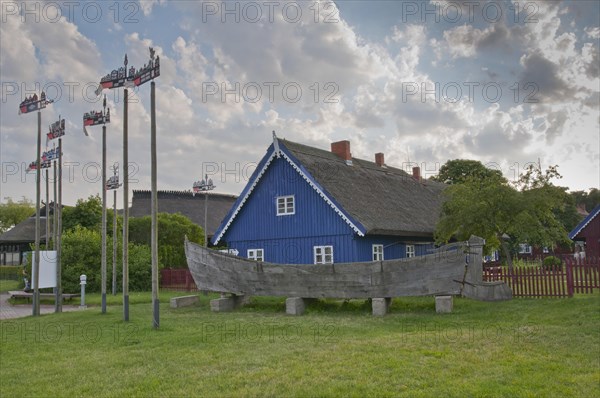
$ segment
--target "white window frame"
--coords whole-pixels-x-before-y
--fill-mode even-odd
[[[372,247],[372,261],[383,261],[384,259],[384,248],[382,244],[373,244]]]
[[[518,253],[521,254],[532,254],[532,249],[531,245],[525,243],[521,243],[520,245],[519,243],[519,248]]]
[[[416,254],[415,245],[411,244],[407,244],[406,247],[406,258],[411,258],[416,256]]]
[[[544,246],[542,249],[542,253],[544,254],[548,254],[550,252],[548,247]]]
[[[264,249],[260,248],[255,248],[257,249],[248,249],[247,252],[247,258],[251,260],[258,261],[264,261]]]
[[[276,199],[276,212],[277,216],[294,215],[295,213],[295,195],[288,195],[286,196],[278,196]],[[284,210],[280,211],[280,201],[283,205],[283,209]],[[291,204],[291,210],[290,207],[290,202]]]
[[[313,246],[314,264],[333,264],[333,258],[334,253],[332,245],[324,245],[322,246]],[[329,253],[325,253],[329,248]],[[320,256],[320,261],[319,259]],[[328,260],[329,257],[329,262]]]

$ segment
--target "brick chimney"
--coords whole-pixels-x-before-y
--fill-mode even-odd
[[[333,153],[342,159],[345,160],[348,165],[352,165],[352,158],[350,150],[350,142],[347,140],[340,141],[331,143],[331,152]]]
[[[416,166],[418,167],[413,167],[412,172],[413,170],[413,178],[418,181],[421,181],[421,178],[420,167]]]
[[[375,156],[375,163],[380,167],[384,167],[385,164],[384,159],[384,154],[382,153],[376,153]]]

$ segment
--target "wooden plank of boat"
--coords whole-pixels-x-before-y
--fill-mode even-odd
[[[199,289],[233,293],[237,295],[259,295],[316,298],[364,298],[456,294],[460,293],[466,273],[466,257],[469,253],[468,245],[464,243],[451,245],[429,255],[409,259],[356,263],[346,263],[322,265],[303,264],[299,265],[285,265],[254,261],[208,249],[186,240],[185,247],[190,271]]]

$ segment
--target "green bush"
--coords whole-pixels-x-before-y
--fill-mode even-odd
[[[192,242],[199,243],[203,243],[204,239],[204,234],[202,228],[195,224],[188,218],[179,213],[174,214],[162,213],[158,213],[158,248],[159,262],[170,267],[187,267],[187,262],[184,250],[184,243],[185,235]],[[131,218],[129,222],[129,234],[130,242],[150,246],[151,232],[151,216],[139,217]]]
[[[128,264],[129,270],[129,291],[148,291],[152,289],[151,276],[151,249],[147,246],[134,244],[130,242],[129,247],[129,260]],[[122,258],[121,245],[119,245],[119,251],[118,260],[116,268],[117,272],[117,290],[122,292]],[[107,290],[111,290],[112,272],[112,262],[107,266],[109,272],[107,272],[108,276]],[[159,262],[159,269],[163,267]]]
[[[549,256],[545,258],[544,259],[542,265],[544,269],[549,270],[558,270],[562,269],[562,262],[560,258],[553,256]]]
[[[80,291],[80,275],[84,273],[87,277],[86,292],[101,292],[101,236],[100,232],[77,226],[63,234],[62,245],[62,278],[63,292],[74,293]],[[151,254],[150,247],[143,245],[139,245],[129,242],[129,290],[134,291],[146,291],[151,289]],[[111,291],[112,279],[112,239],[107,240],[107,291]],[[117,289],[122,291],[122,240],[118,238],[117,259]]]
[[[22,280],[23,276],[22,275],[23,266],[0,266],[0,279],[3,280]]]

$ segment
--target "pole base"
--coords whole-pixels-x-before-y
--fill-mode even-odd
[[[101,300],[101,311],[103,314],[106,313],[106,293],[102,293]]]
[[[39,290],[34,290],[32,297],[32,315],[35,316],[39,316],[40,314],[40,301]]]
[[[124,295],[123,298],[123,320],[125,321],[129,321],[129,297],[128,295]]]
[[[159,313],[159,303],[160,303],[158,299],[155,299],[153,303],[153,327],[154,329],[158,329],[160,324]]]

